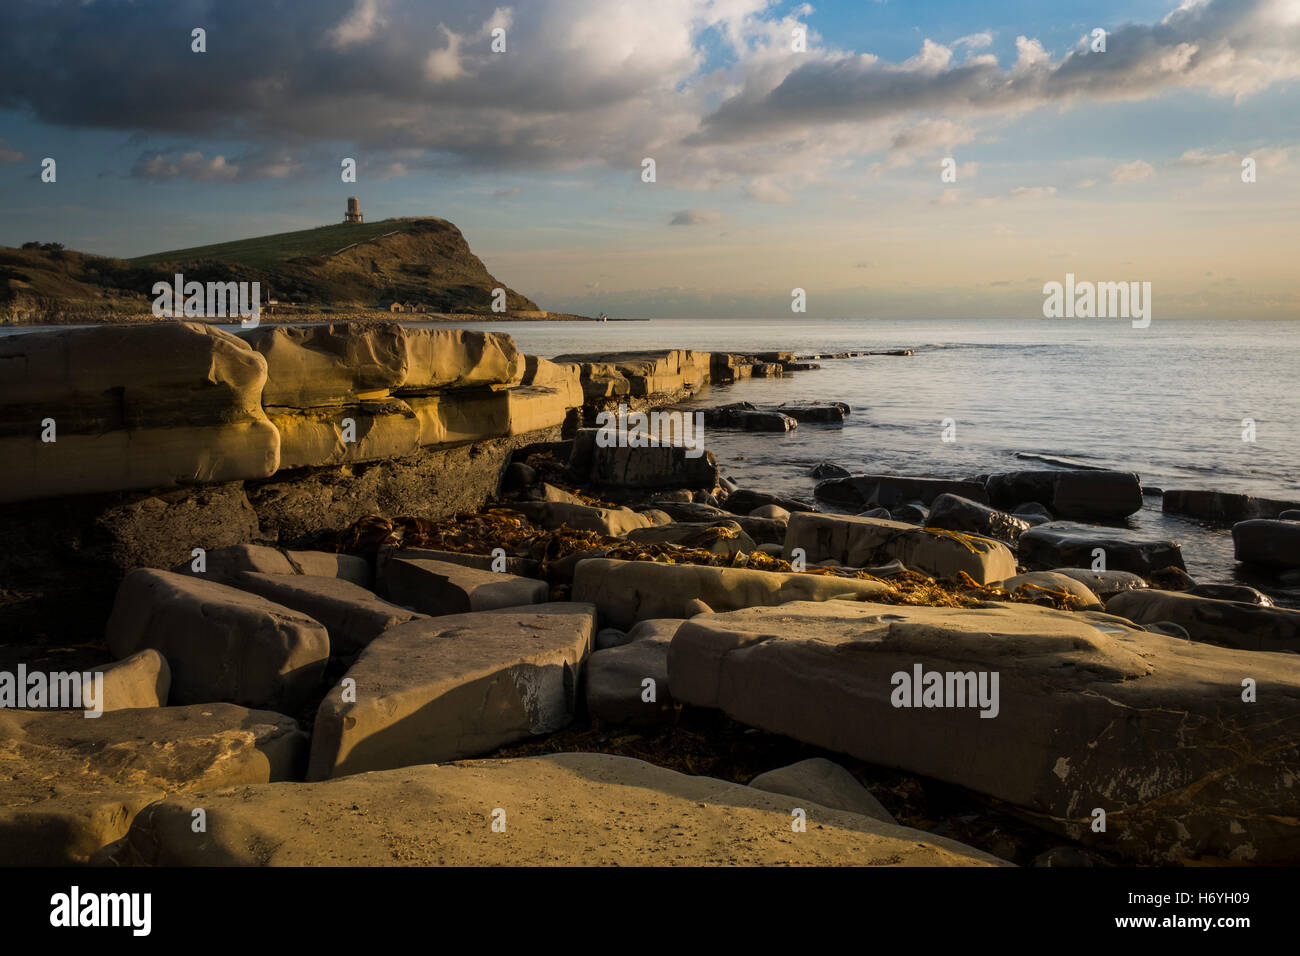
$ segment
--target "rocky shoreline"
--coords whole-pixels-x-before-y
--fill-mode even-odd
[[[1300,756],[1300,614],[1253,587],[1188,577],[1179,544],[1123,527],[1144,501],[1139,475],[1104,470],[1044,469],[975,476],[854,475],[825,462],[810,501],[736,486],[710,452],[683,441],[603,441],[601,422],[616,409],[693,416],[707,428],[762,432],[835,426],[853,411],[846,405],[682,404],[741,378],[810,373],[825,356],[664,351],[525,357],[504,334],[375,323],[258,329],[236,336],[196,324],[41,332],[0,340],[0,437],[12,463],[0,487],[7,644],[1,670],[102,672],[101,716],[43,707],[0,707],[0,863],[29,864],[666,864],[1035,865],[1042,866],[1300,863],[1295,767]],[[1232,524],[1238,557],[1285,591],[1300,574],[1300,504],[1204,492],[1164,491],[1165,510]]]

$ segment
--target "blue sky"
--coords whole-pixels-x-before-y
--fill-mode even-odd
[[[1103,280],[1154,279],[1164,315],[1293,317],[1300,313],[1289,257],[1300,221],[1299,152],[1300,0],[1151,0],[1038,3],[878,2],[765,3],[761,0],[535,0],[527,4],[378,0],[37,3],[9,3],[0,59],[0,244],[55,240],[86,251],[122,257],[340,221],[346,196],[359,195],[367,218],[437,214],[457,224],[497,276],[550,309],[648,316],[782,315],[794,286],[807,289],[810,315],[1031,316],[1042,306],[1041,284],[1069,271]],[[1079,44],[1097,26],[1109,32],[1106,53],[1080,51]],[[357,158],[359,182],[340,182],[339,160]],[[207,53],[190,52],[190,27],[207,29]],[[488,51],[492,25],[506,29],[506,53]],[[57,159],[57,183],[40,182],[40,159]],[[791,51],[791,27],[808,29],[808,51]],[[1240,161],[1257,159],[1258,182],[1240,182]],[[940,160],[954,158],[959,181],[941,182]],[[657,161],[657,182],[640,181],[641,158]]]

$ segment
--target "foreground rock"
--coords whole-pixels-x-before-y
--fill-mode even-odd
[[[1039,571],[1016,575],[996,584],[1012,594],[1031,600],[1045,592],[1065,593],[1077,600],[1077,606],[1087,609],[1102,610],[1103,604],[1099,598],[1089,587],[1073,577],[1051,571]]]
[[[1300,611],[1237,601],[1227,601],[1178,592],[1154,590],[1133,590],[1119,594],[1107,601],[1106,610],[1142,625],[1171,622],[1183,628],[1192,639],[1231,648],[1255,651],[1285,651],[1300,652]]]
[[[973,848],[930,834],[713,778],[689,776],[629,758],[600,754],[563,754],[551,756],[416,766],[321,783],[252,787],[202,794],[209,821],[207,839],[197,840],[190,830],[189,806],[179,799],[160,802],[139,815],[120,854],[123,862],[156,865],[449,865],[468,866],[593,865],[852,865],[993,866],[1002,862]],[[791,825],[796,805],[807,813],[807,831],[794,833]]]
[[[1083,584],[1103,602],[1119,593],[1130,590],[1148,588],[1148,582],[1139,575],[1124,571],[1093,571],[1087,568],[1062,567],[1051,569],[1054,573],[1067,576]]]
[[[84,864],[100,848],[124,835],[138,811],[169,793],[294,779],[300,773],[307,739],[293,720],[280,714],[219,704],[121,710],[88,720],[79,712],[0,711],[0,865],[38,866]]]
[[[168,701],[171,683],[170,669],[165,658],[157,650],[145,649],[102,668],[102,688],[103,698],[102,709],[106,711],[165,706]]]
[[[633,530],[650,527],[653,521],[643,515],[626,508],[613,509],[561,502],[550,501],[512,504],[513,508],[524,514],[535,523],[546,529],[555,529],[566,527],[575,530],[592,531],[609,536],[622,536]]]
[[[1240,561],[1272,569],[1286,570],[1300,567],[1300,522],[1289,520],[1251,519],[1234,524],[1232,532],[1236,559]]]
[[[813,758],[761,774],[750,781],[749,786],[754,788],[810,801],[829,808],[859,814],[893,824],[898,823],[885,807],[844,768],[824,758]]]
[[[790,517],[783,555],[789,561],[797,547],[803,549],[808,563],[813,564],[830,559],[850,567],[880,565],[896,559],[909,569],[940,577],[947,577],[964,572],[983,585],[1015,575],[1016,561],[1010,550],[1002,543],[978,536],[919,528],[902,522],[866,517],[800,513]]]
[[[580,671],[592,646],[595,631],[594,608],[583,604],[557,603],[417,620],[388,630],[369,644],[339,684],[326,695],[317,711],[308,776],[315,780],[363,772],[481,755],[508,743],[561,729],[573,718]]]
[[[816,574],[774,572],[693,565],[680,565],[643,561],[624,561],[604,558],[579,561],[573,583],[573,599],[593,604],[599,609],[602,624],[625,629],[637,621],[659,618],[686,618],[692,616],[691,602],[699,600],[715,611],[783,604],[790,601],[825,601],[834,599],[869,601],[890,594],[892,590],[881,582]]]
[[[1300,660],[1290,655],[1264,655],[1182,641],[1143,631],[1112,615],[1008,604],[968,610],[922,607],[878,607],[832,602],[700,616],[683,624],[670,647],[669,668],[675,698],[690,704],[719,708],[738,721],[865,760],[967,787],[1023,809],[1032,821],[1083,842],[1145,863],[1171,863],[1192,859],[1291,864],[1300,860],[1300,794],[1292,781],[1300,752]],[[925,706],[919,688],[906,687],[918,671],[939,673],[938,698],[956,706]],[[1244,703],[1242,681],[1259,680],[1258,701]],[[1091,829],[1098,807],[1106,812],[1106,832]]]
[[[986,483],[988,499],[995,507],[1012,509],[1025,502],[1039,502],[1047,506],[1056,516],[1090,520],[1115,520],[1124,518],[1141,510],[1143,502],[1141,483],[1137,474],[1114,471],[1092,470],[1043,471],[1004,472],[990,476]]]
[[[106,630],[109,648],[116,657],[125,657],[147,647],[158,651],[166,658],[171,670],[171,701],[176,704],[228,701],[251,707],[267,707],[292,713],[316,693],[331,649],[326,628],[309,616],[235,588],[197,578],[151,569],[135,569],[122,580]]]
[[[188,561],[173,569],[179,573],[192,574],[222,583],[231,583],[243,572],[290,575],[294,574],[340,578],[363,587],[370,587],[373,577],[369,563],[363,558],[351,555],[316,551],[293,551],[262,545],[243,544],[209,550],[204,556],[204,568],[202,572],[195,570],[192,561]]]
[[[1020,536],[1018,543],[1020,559],[1027,567],[1045,570],[1061,567],[1095,567],[1099,558],[1105,570],[1122,570],[1148,577],[1154,572],[1169,567],[1185,570],[1179,543],[1124,529],[1097,527],[1067,522],[1051,522],[1034,527]]]

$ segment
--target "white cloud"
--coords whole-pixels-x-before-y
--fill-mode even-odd
[[[358,0],[348,16],[329,32],[328,37],[330,44],[336,49],[342,50],[372,38],[388,23],[383,13],[383,0]]]
[[[1142,160],[1135,160],[1128,163],[1121,164],[1113,169],[1110,175],[1113,182],[1123,184],[1141,182],[1154,175],[1154,166]]]

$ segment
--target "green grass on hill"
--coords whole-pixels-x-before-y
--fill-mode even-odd
[[[396,231],[407,232],[419,221],[412,219],[389,219],[375,222],[357,224],[345,223],[191,248],[154,253],[129,260],[135,266],[147,266],[162,262],[175,262],[211,260],[241,264],[254,268],[269,268],[299,256],[330,255],[350,244],[375,238]]]

